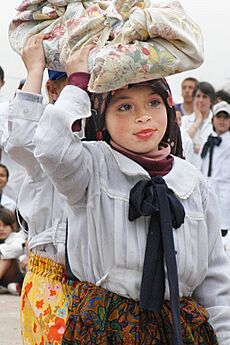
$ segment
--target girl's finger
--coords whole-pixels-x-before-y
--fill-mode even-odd
[[[91,43],[92,44],[85,45],[80,48],[81,51],[83,51],[87,52],[91,50],[96,47],[96,45]]]
[[[50,37],[50,33],[46,33],[44,34],[37,34],[30,37],[29,38],[27,41],[28,44],[35,44],[39,43],[40,44],[44,39],[48,39]]]

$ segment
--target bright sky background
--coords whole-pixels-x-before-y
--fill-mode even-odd
[[[181,101],[180,88],[181,82],[185,77],[190,76],[195,77],[201,81],[208,81],[212,83],[216,89],[227,87],[230,89],[230,29],[229,24],[230,4],[230,0],[217,0],[219,2],[207,0],[180,0],[181,3],[190,17],[198,23],[202,30],[204,36],[205,52],[205,61],[202,66],[195,70],[178,74],[178,75],[169,77],[168,80],[172,89],[175,101]],[[8,25],[16,13],[15,8],[21,1],[19,0],[11,0],[5,3],[0,16],[0,64],[5,71],[6,77],[6,83],[1,93],[7,98],[11,98],[18,85],[20,79],[25,78],[26,72],[20,58],[10,47],[8,41]]]

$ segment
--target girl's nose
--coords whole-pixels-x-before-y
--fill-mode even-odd
[[[148,114],[144,114],[140,116],[137,116],[136,121],[136,123],[145,123],[149,121],[150,119],[151,121],[151,116],[147,115]]]

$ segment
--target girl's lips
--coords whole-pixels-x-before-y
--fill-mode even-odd
[[[151,137],[156,131],[155,129],[150,129],[150,128],[148,129],[144,129],[134,134],[137,136],[137,137],[143,139],[147,139]]]

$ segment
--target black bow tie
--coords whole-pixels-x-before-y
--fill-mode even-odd
[[[167,186],[163,178],[159,176],[150,178],[152,180],[141,180],[133,187],[130,193],[129,208],[129,220],[132,221],[141,216],[151,216],[148,232],[143,269],[140,297],[140,307],[146,310],[157,312],[161,310],[164,301],[165,285],[164,259],[165,257],[170,293],[170,298],[172,311],[174,335],[173,342],[174,345],[181,345],[182,341],[180,321],[178,277],[172,227],[179,228],[184,221],[185,214],[183,206],[173,193]]]
[[[205,158],[209,150],[209,162],[208,173],[208,177],[210,177],[212,172],[212,165],[213,155],[214,147],[220,145],[222,141],[222,139],[221,137],[209,135],[209,136],[206,143],[204,145],[201,153],[201,157],[202,159]]]

